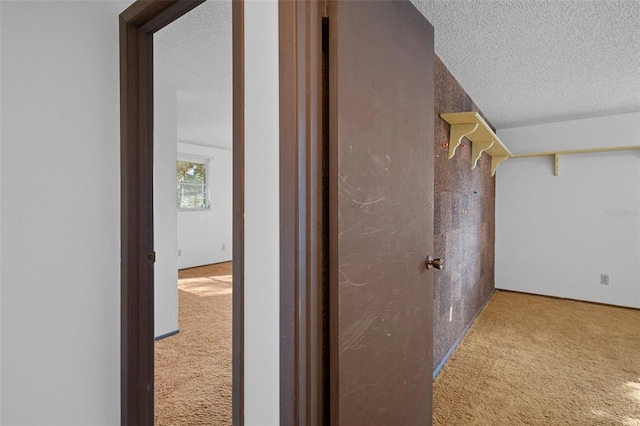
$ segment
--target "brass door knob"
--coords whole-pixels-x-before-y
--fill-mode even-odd
[[[426,268],[429,269],[435,268],[436,269],[443,269],[444,260],[440,258],[434,258],[433,256],[429,255],[425,263],[426,263]]]

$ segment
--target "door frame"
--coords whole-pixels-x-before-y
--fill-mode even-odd
[[[153,229],[153,34],[199,5],[206,0],[138,0],[119,15],[120,53],[121,208],[121,425],[150,426],[154,423],[154,266],[155,259]],[[244,425],[244,234],[244,44],[244,0],[232,0],[233,80],[233,258],[232,407],[233,425]]]
[[[326,17],[327,2],[306,0],[302,2],[279,1],[280,148],[280,424],[285,425],[322,425],[329,420],[329,367],[326,356],[329,329],[323,321],[322,266],[325,261],[322,240],[328,231],[315,225],[322,214],[321,87],[322,17]],[[121,197],[121,425],[154,425],[153,320],[153,57],[153,34],[206,0],[138,0],[120,15]],[[244,425],[244,137],[244,0],[233,0],[233,241],[233,425]]]
[[[328,172],[322,168],[327,154],[323,149],[323,128],[322,21],[327,15],[327,1],[323,0],[279,1],[279,77],[280,185],[280,425],[318,426],[330,423],[329,390],[329,332],[328,271],[336,268],[327,266],[329,259],[328,249],[329,231],[326,220],[328,212],[327,188],[323,188],[323,177]]]

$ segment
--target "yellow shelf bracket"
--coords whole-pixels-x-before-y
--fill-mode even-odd
[[[491,165],[491,176],[494,176],[497,169],[500,164],[505,161],[510,157],[508,156],[492,156]]]
[[[482,153],[490,148],[494,145],[494,141],[492,140],[490,141],[476,141],[472,143],[471,167],[474,170],[480,157]]]
[[[557,153],[555,153],[554,156],[554,176],[558,176],[559,174],[559,159],[560,155]]]
[[[480,115],[476,112],[463,112],[459,113],[443,113],[439,116],[450,125],[449,154],[449,160],[453,157],[457,148],[464,136],[471,142],[471,169],[476,168],[478,162],[483,152],[492,157],[491,166],[491,176],[494,176],[496,170],[498,165],[509,158],[514,156],[501,141],[492,129]]]
[[[461,144],[462,138],[467,136],[475,132],[479,125],[478,123],[469,123],[465,124],[454,124],[450,126],[449,151],[449,159],[453,158],[455,154],[456,149]]]

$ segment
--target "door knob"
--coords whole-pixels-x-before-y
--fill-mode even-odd
[[[436,269],[443,269],[444,260],[440,258],[434,258],[433,256],[429,255],[425,263],[426,263],[426,268],[429,269],[435,268]]]

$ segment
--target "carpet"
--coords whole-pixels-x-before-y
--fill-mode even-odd
[[[640,310],[629,309],[511,292],[497,291],[434,381],[434,425],[615,425],[640,426]],[[155,425],[231,425],[231,262],[180,271],[179,296],[180,333],[155,342]]]
[[[640,425],[640,310],[631,309],[503,291],[497,291],[446,364],[434,382],[434,425]]]
[[[155,424],[159,426],[179,425],[184,426],[193,425],[222,426],[231,425],[232,405],[231,391],[232,387],[232,264],[230,262],[179,271],[179,333],[155,342]]]

